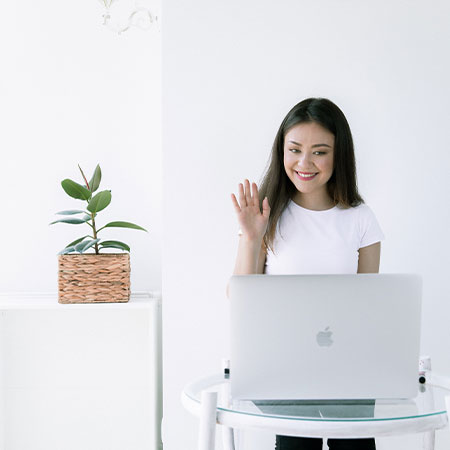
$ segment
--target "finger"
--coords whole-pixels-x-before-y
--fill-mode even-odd
[[[248,179],[246,179],[245,182],[245,197],[247,201],[247,205],[252,205],[252,200],[250,188],[250,183]]]
[[[268,199],[269,198],[265,197],[262,203],[263,211],[262,215],[263,215],[264,218],[268,219],[270,215],[270,208],[269,204]]]
[[[236,212],[236,213],[240,213],[241,211],[241,209],[234,194],[231,194],[231,199]]]
[[[247,206],[247,203],[246,198],[244,192],[244,188],[242,183],[240,183],[238,188],[239,194],[239,202],[241,207],[243,207]]]
[[[254,206],[258,206],[259,208],[259,198],[258,189],[256,183],[252,183],[252,188],[253,204]]]

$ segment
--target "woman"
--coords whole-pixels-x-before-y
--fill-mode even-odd
[[[309,98],[297,104],[289,111],[280,126],[273,145],[270,163],[259,189],[247,180],[239,186],[239,201],[233,193],[231,197],[240,227],[240,237],[234,275],[259,273],[276,274],[375,273],[379,272],[380,242],[384,236],[373,213],[358,194],[353,140],[347,120],[341,110],[330,100],[322,98]],[[322,439],[276,436],[276,450],[322,449]],[[375,449],[375,439],[328,439],[328,446],[332,449]]]

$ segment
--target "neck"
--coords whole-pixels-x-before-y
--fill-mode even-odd
[[[304,208],[312,210],[319,211],[325,210],[333,208],[336,204],[327,193],[324,195],[320,195],[308,194],[297,192],[292,199],[295,203]]]

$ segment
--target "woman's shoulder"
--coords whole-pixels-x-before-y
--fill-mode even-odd
[[[350,220],[359,222],[361,224],[367,224],[377,220],[376,216],[371,207],[364,203],[361,203],[358,205],[347,207],[342,206],[338,205],[336,209],[338,214],[342,215]]]
[[[376,216],[374,212],[371,207],[364,203],[358,205],[350,208],[355,214],[355,220],[357,224],[361,238],[360,248],[382,240],[384,239],[384,234],[379,224]]]
[[[340,211],[346,212],[350,214],[356,214],[354,213],[361,214],[368,214],[373,213],[372,209],[365,203],[360,203],[360,204],[353,206],[349,206],[337,205],[337,209]]]
[[[362,203],[358,205],[354,207],[353,208],[359,213],[360,217],[375,217],[375,216],[374,212],[370,206],[365,203]]]

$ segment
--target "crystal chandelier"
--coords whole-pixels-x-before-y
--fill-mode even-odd
[[[112,19],[115,6],[118,2],[118,0],[99,0],[104,7],[103,20],[103,25],[110,30],[116,33],[120,34],[126,31],[133,26],[137,27],[143,30],[147,30],[151,28],[152,24],[158,21],[157,16],[152,14],[148,8],[139,5],[135,2],[134,8],[125,20],[120,21]]]

